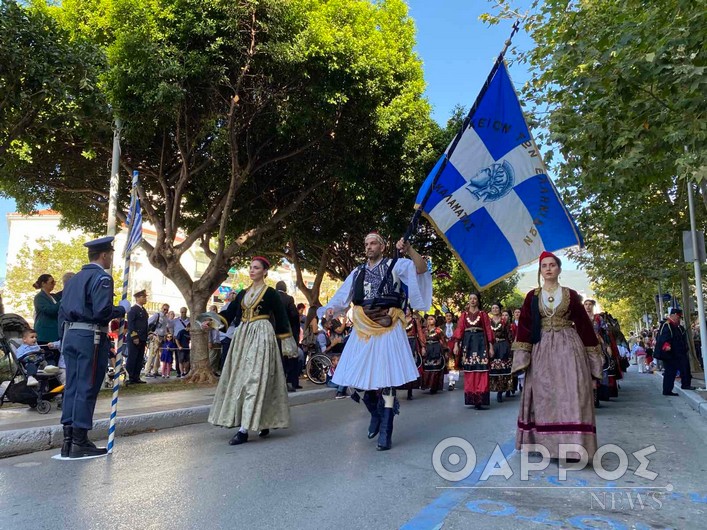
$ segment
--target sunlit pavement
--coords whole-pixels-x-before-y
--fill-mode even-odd
[[[519,397],[492,404],[490,410],[478,411],[464,407],[461,389],[432,396],[416,391],[414,401],[402,400],[401,416],[396,417],[392,451],[377,453],[375,440],[366,439],[368,420],[364,407],[349,400],[332,400],[292,408],[292,427],[260,440],[254,433],[246,445],[234,447],[227,444],[234,431],[202,424],[117,439],[116,452],[109,458],[77,462],[52,461],[53,451],[0,460],[0,529],[99,528],[281,528],[392,529],[557,527],[562,528],[705,528],[707,502],[707,423],[679,397],[663,397],[653,375],[628,373],[618,398],[597,411],[599,444],[616,444],[602,462],[608,472],[618,467],[621,450],[627,454],[626,472],[607,481],[591,468],[568,472],[563,482],[556,462],[541,471],[529,471],[528,480],[522,480],[521,457],[512,450]],[[444,480],[435,470],[432,453],[439,442],[450,437],[460,437],[471,444],[477,459],[476,470],[460,481]],[[450,448],[434,464],[442,471],[440,460],[453,472],[463,468],[467,458],[450,456]],[[510,476],[480,480],[484,469],[503,471],[502,451],[509,455]],[[648,465],[643,470],[633,453],[645,449]]]

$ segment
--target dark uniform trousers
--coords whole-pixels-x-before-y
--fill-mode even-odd
[[[127,352],[128,350],[128,358],[126,364],[126,368],[130,381],[136,381],[140,379],[141,371],[144,365],[144,358],[146,343],[142,342],[136,345],[128,336]]]
[[[92,419],[97,397],[102,385],[107,367],[110,348],[110,341],[105,333],[100,332],[100,340],[97,349],[94,344],[94,331],[78,329],[69,329],[65,332],[62,346],[66,369],[66,384],[62,407],[61,424],[90,430],[93,426]]]
[[[667,394],[673,391],[676,376],[678,371],[680,372],[681,382],[681,388],[687,388],[691,386],[691,376],[690,365],[688,357],[686,354],[679,354],[674,358],[663,360],[664,365],[663,382],[663,393]]]

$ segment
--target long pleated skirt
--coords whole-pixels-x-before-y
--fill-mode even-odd
[[[422,388],[430,390],[431,394],[443,390],[444,380],[444,375],[446,360],[443,353],[440,342],[428,342],[427,347],[426,358],[423,364],[424,370],[422,377],[423,381]]]
[[[462,345],[462,362],[464,373],[464,395],[465,405],[482,406],[488,406],[490,403],[490,395],[488,359],[486,352],[486,343],[483,331],[466,331],[463,338]]]
[[[499,341],[494,344],[494,357],[490,362],[490,369],[489,373],[490,379],[490,392],[503,392],[515,390],[514,380],[511,376],[511,371],[513,360],[509,341]]]
[[[345,346],[333,378],[334,384],[351,387],[363,390],[376,390],[388,387],[399,387],[409,382],[417,380],[420,374],[411,353],[407,335],[401,322],[397,322],[384,334],[364,339],[359,336],[356,331],[352,332]]]
[[[289,427],[290,417],[286,382],[276,338],[272,325],[268,320],[258,320],[241,324],[235,331],[216,391],[208,420],[211,424],[226,427],[241,427],[256,431],[264,429],[285,428]]]
[[[521,398],[516,441],[516,449],[533,451],[524,444],[540,444],[547,448],[551,458],[559,458],[559,444],[581,444],[592,459],[597,448],[595,415],[593,397],[593,386],[589,357],[579,336],[573,327],[555,331],[543,331],[540,342],[535,344],[530,355],[530,363],[525,372],[525,382]]]

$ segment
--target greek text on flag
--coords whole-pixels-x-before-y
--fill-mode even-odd
[[[516,93],[508,74],[505,62],[501,62],[453,152],[448,148],[431,171],[418,194],[416,208],[420,207],[428,191],[432,187],[428,200],[422,205],[425,216],[450,246],[476,284],[481,288],[489,287],[511,274],[518,268],[535,260],[543,250],[554,251],[583,243],[580,233],[547,174],[543,161],[528,128]]]

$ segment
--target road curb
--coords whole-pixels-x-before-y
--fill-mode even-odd
[[[679,393],[681,397],[686,400],[691,407],[695,411],[707,421],[707,401],[694,391],[686,390],[676,386],[674,386],[673,390]],[[660,382],[660,387],[662,388],[663,373],[657,371],[658,378],[655,379]]]
[[[116,423],[116,436],[124,436],[206,422],[211,405],[202,405],[194,407],[124,416],[118,416]],[[60,447],[63,440],[63,434],[61,425],[4,431],[0,431],[0,459],[23,454],[47,450]],[[290,406],[304,405],[332,398],[335,392],[329,388],[322,388],[288,394]],[[109,422],[108,418],[94,421],[93,431],[91,438],[95,441],[106,439]]]

